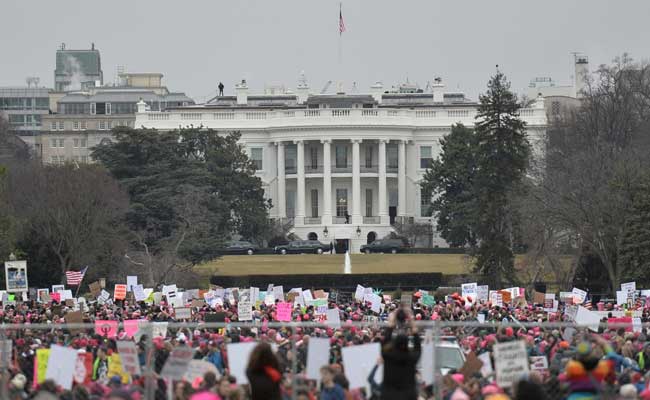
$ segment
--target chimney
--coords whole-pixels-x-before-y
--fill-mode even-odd
[[[575,55],[575,82],[576,98],[582,98],[583,92],[586,88],[589,71],[588,57],[581,55]]]
[[[432,85],[433,99],[434,103],[443,103],[444,101],[444,92],[445,86],[442,82],[442,78],[436,77],[433,84]]]
[[[378,82],[377,82],[371,86],[371,94],[377,103],[380,104],[382,103],[383,85],[379,80]]]
[[[301,74],[297,87],[296,91],[297,95],[297,99],[299,104],[304,104],[307,100],[309,96],[309,87],[307,83],[304,71],[302,71]]]
[[[237,104],[240,105],[247,105],[248,87],[245,79],[242,79],[241,83],[236,85],[235,88],[237,99]]]

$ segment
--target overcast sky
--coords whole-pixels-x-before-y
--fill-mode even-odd
[[[108,2],[81,0],[3,0],[0,9],[0,86],[24,85],[25,76],[39,76],[43,85],[52,87],[56,50],[63,41],[69,49],[89,48],[92,41],[100,51],[105,82],[114,81],[117,65],[124,65],[129,72],[160,72],[165,75],[164,82],[173,91],[183,91],[200,102],[213,93],[219,81],[223,81],[229,94],[238,80],[246,78],[252,91],[262,91],[265,84],[278,83],[294,88],[302,69],[313,91],[319,92],[327,80],[342,80],[348,91],[355,80],[362,93],[375,81],[382,81],[386,87],[409,80],[424,86],[436,76],[442,77],[450,89],[464,91],[473,98],[481,91],[497,63],[508,75],[516,91],[523,92],[532,77],[550,76],[560,84],[569,82],[572,75],[572,52],[579,51],[589,56],[592,69],[626,51],[639,61],[650,58],[648,43],[650,36],[650,1],[561,0],[527,1],[347,0],[343,2],[343,16],[347,30],[342,37],[342,62],[339,66],[338,0],[178,1],[113,0]]]

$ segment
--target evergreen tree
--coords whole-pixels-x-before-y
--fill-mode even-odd
[[[643,183],[637,189],[633,201],[624,225],[624,230],[619,248],[618,262],[624,274],[629,278],[633,280],[641,278],[648,282],[650,277],[650,183]]]
[[[424,176],[422,186],[425,196],[434,197],[430,211],[437,216],[437,229],[450,246],[454,247],[473,246],[477,244],[475,231],[476,213],[476,204],[473,189],[473,184],[477,170],[476,160],[477,144],[476,137],[473,131],[461,124],[452,125],[451,132],[440,140],[441,152],[440,157],[434,160]]]
[[[510,91],[510,84],[502,72],[498,71],[489,81],[487,93],[480,96],[480,103],[476,117],[475,132],[477,144],[476,154],[477,172],[473,185],[476,204],[477,227],[476,232],[479,242],[477,253],[477,270],[487,276],[492,277],[498,286],[505,278],[512,282],[517,281],[514,272],[514,254],[512,249],[515,238],[515,208],[513,204],[512,197],[520,187],[529,162],[531,150],[525,131],[525,124],[519,117],[520,105],[514,93]]]

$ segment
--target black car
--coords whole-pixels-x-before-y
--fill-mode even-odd
[[[402,251],[406,248],[402,240],[396,239],[383,239],[381,240],[376,240],[369,244],[361,246],[361,252],[366,254],[377,253],[390,253],[395,254]]]
[[[297,241],[293,241],[285,245],[275,246],[275,252],[279,254],[291,254],[310,253],[321,254],[330,251],[330,245],[322,243],[317,240],[301,240]]]
[[[235,255],[238,254],[245,254],[252,255],[259,251],[259,246],[247,241],[243,241],[232,241],[228,243],[226,247],[222,250],[223,254]]]

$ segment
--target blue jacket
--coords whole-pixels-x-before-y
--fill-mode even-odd
[[[223,359],[220,352],[216,351],[217,352],[211,352],[207,357],[207,361],[213,364],[219,371],[222,375],[224,372],[224,366]]]

